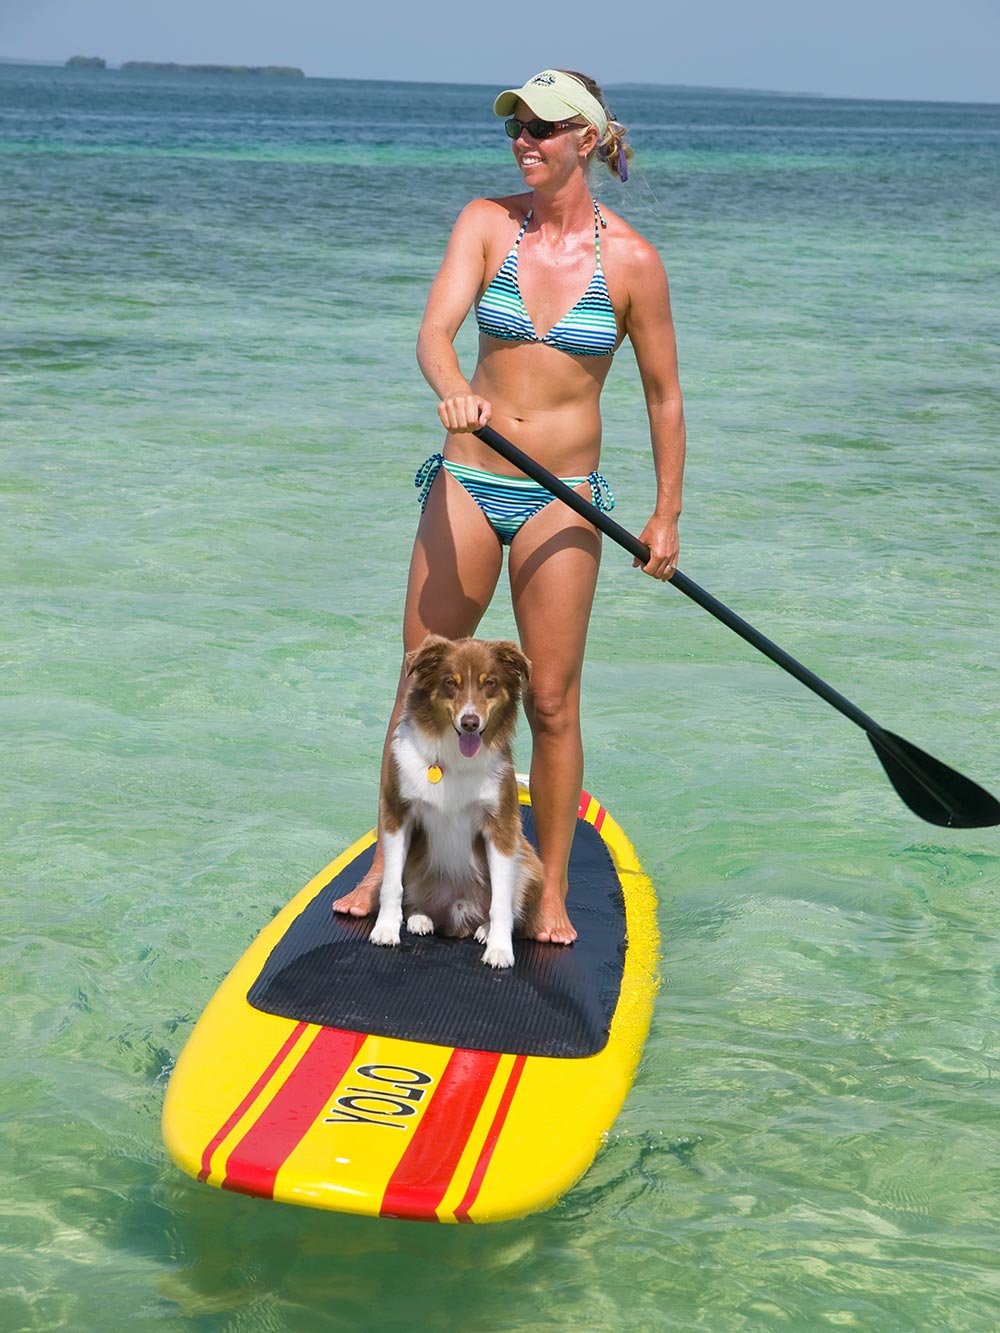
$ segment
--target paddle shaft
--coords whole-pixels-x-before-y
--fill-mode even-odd
[[[670,580],[673,586],[872,736],[884,741],[886,733],[872,718],[760,632],[676,568]],[[649,561],[651,552],[648,547],[622,526],[488,425],[474,432],[483,442],[580,514],[644,565]]]

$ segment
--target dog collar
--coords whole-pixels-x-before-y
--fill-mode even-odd
[[[439,764],[431,764],[427,770],[427,780],[432,784],[437,784],[443,779],[443,770]]]

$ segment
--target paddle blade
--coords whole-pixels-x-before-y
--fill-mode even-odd
[[[908,807],[922,819],[939,826],[959,828],[990,827],[1000,825],[1000,803],[982,787],[895,734],[879,729],[878,733],[868,732],[869,739],[897,793]]]

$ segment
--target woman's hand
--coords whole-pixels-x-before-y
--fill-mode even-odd
[[[669,581],[675,570],[679,552],[678,523],[676,518],[658,515],[654,513],[640,534],[640,540],[649,547],[651,554],[649,562],[642,567],[644,573],[661,581]],[[640,561],[636,558],[633,562],[633,567],[640,567]]]
[[[487,424],[492,414],[492,404],[487,400],[472,392],[444,398],[438,405],[438,415],[445,428],[451,433],[470,433]]]

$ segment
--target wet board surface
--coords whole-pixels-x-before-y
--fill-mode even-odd
[[[370,865],[375,834],[368,834],[317,876],[264,930],[223,983],[193,1031],[170,1080],[163,1115],[164,1138],[176,1163],[201,1181],[238,1192],[348,1212],[446,1222],[503,1220],[553,1204],[589,1166],[628,1092],[651,1019],[658,942],[654,893],[622,831],[596,799],[583,792],[570,867],[570,913],[581,938],[571,948],[515,940],[515,967],[496,971],[481,964],[483,946],[470,940],[403,936],[399,948],[375,948],[367,939],[374,920],[335,917],[331,905]],[[534,831],[527,793],[522,789],[522,811],[529,840]]]

